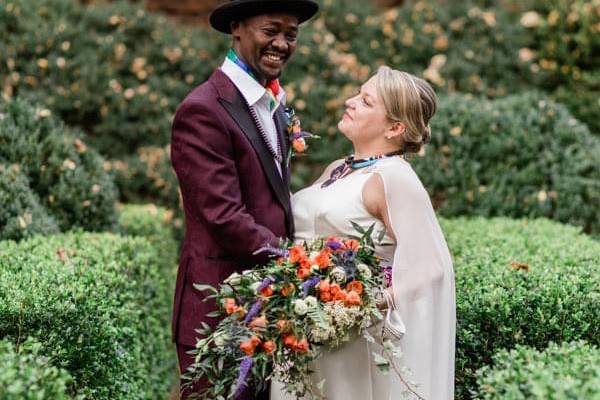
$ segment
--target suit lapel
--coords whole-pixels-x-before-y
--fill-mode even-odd
[[[242,131],[248,139],[256,152],[270,184],[287,215],[290,215],[290,208],[289,195],[287,187],[287,179],[284,181],[277,170],[274,160],[266,145],[260,135],[246,104],[240,95],[235,95],[232,99],[231,103],[223,98],[219,98],[219,102],[236,122]],[[283,170],[283,175],[286,176],[286,170]]]
[[[283,164],[284,170],[287,170],[289,166],[287,164],[287,157],[290,145],[289,140],[289,136],[287,130],[287,118],[283,110],[283,105],[280,105],[275,112],[275,122],[281,146],[280,150],[281,150],[283,157]]]

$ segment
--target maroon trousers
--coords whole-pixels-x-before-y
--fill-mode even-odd
[[[177,349],[180,371],[183,374],[194,361],[194,356],[186,353],[194,349],[193,347],[177,344]],[[269,388],[258,395],[254,394],[254,389],[247,389],[239,398],[239,400],[269,400]],[[187,399],[191,394],[199,391],[202,387],[202,382],[198,382],[192,386],[192,387],[180,392],[180,399]],[[187,381],[181,380],[181,386]]]

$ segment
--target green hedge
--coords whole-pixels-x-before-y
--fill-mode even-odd
[[[49,361],[48,357],[41,355],[42,345],[30,338],[16,348],[9,340],[0,340],[0,398],[4,400],[65,400],[74,398],[67,394],[67,386],[71,384],[72,378],[65,370],[53,366]]]
[[[581,226],[589,233],[600,234],[600,169],[600,138],[591,135],[586,126],[575,120],[563,106],[535,93],[526,93],[492,101],[464,96],[452,96],[442,99],[438,113],[432,121],[432,141],[425,149],[425,155],[414,157],[414,166],[440,213],[446,216],[469,215],[527,217],[545,217]]]
[[[560,346],[553,343],[546,349],[541,351],[524,346],[519,346],[510,352],[505,350],[494,356],[494,366],[484,368],[478,372],[479,398],[485,399],[544,400],[575,400],[584,399],[591,400],[600,398],[600,350],[595,346],[591,346],[583,342],[565,343]]]
[[[14,221],[20,222],[17,228],[0,228],[3,232],[0,239],[8,238],[17,239],[28,235],[32,232],[48,233],[56,230],[56,225],[62,230],[81,228],[88,230],[101,230],[111,228],[115,221],[114,205],[117,195],[115,185],[104,168],[102,159],[95,150],[90,148],[51,114],[48,109],[38,108],[25,101],[17,99],[9,101],[0,101],[0,151],[1,197],[17,200],[0,202],[0,218],[14,227]]]
[[[169,320],[172,293],[164,269],[165,261],[162,249],[151,245],[146,239],[116,236],[111,234],[68,233],[54,236],[39,236],[16,243],[11,241],[0,242],[0,336],[16,343],[20,338],[30,336],[44,344],[43,355],[49,357],[53,365],[65,369],[74,378],[68,387],[70,393],[93,399],[134,399],[166,396],[173,382],[174,354],[170,341]]]
[[[176,236],[177,230],[181,228],[178,224],[178,220],[174,219],[174,212],[152,204],[139,205],[133,204],[118,205],[119,215],[119,233],[126,236],[134,236],[146,238],[155,248],[160,249],[161,255],[159,262],[164,265],[164,272],[170,271],[173,272],[173,276],[167,278],[167,284],[174,286],[175,280],[174,274],[178,259],[179,243]]]
[[[597,290],[600,285],[600,242],[579,233],[579,229],[544,220],[520,221],[500,218],[488,220],[481,218],[470,219],[459,218],[441,221],[454,261],[456,279],[457,311],[456,368],[457,398],[466,399],[476,390],[476,371],[483,366],[492,364],[492,355],[503,349],[512,349],[519,344],[543,349],[551,342],[584,340],[597,345],[600,337],[600,299]]]

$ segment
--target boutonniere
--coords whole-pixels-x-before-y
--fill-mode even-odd
[[[302,130],[300,120],[292,107],[287,107],[285,110],[285,114],[287,118],[287,123],[289,139],[291,144],[287,156],[287,165],[289,165],[292,157],[295,155],[305,153],[308,147],[305,139],[319,139],[320,137],[309,132]]]

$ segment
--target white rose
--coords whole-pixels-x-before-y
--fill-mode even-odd
[[[294,312],[299,315],[304,315],[307,313],[308,309],[308,307],[304,300],[300,299],[297,299],[294,303]]]
[[[224,280],[224,283],[228,284],[232,286],[238,286],[241,282],[242,275],[241,275],[236,272],[232,274],[229,277]]]
[[[338,283],[342,283],[345,282],[346,276],[344,269],[340,267],[336,267],[331,271],[330,276],[334,281]]]
[[[313,296],[307,296],[305,300],[304,298],[304,301],[307,307],[310,309],[316,308],[318,303],[316,298]]]
[[[319,254],[319,252],[314,251],[310,253],[309,256],[311,259],[315,259]]]
[[[357,268],[361,275],[365,277],[366,279],[370,279],[372,276],[371,270],[370,269],[366,264],[362,263],[358,264]]]

